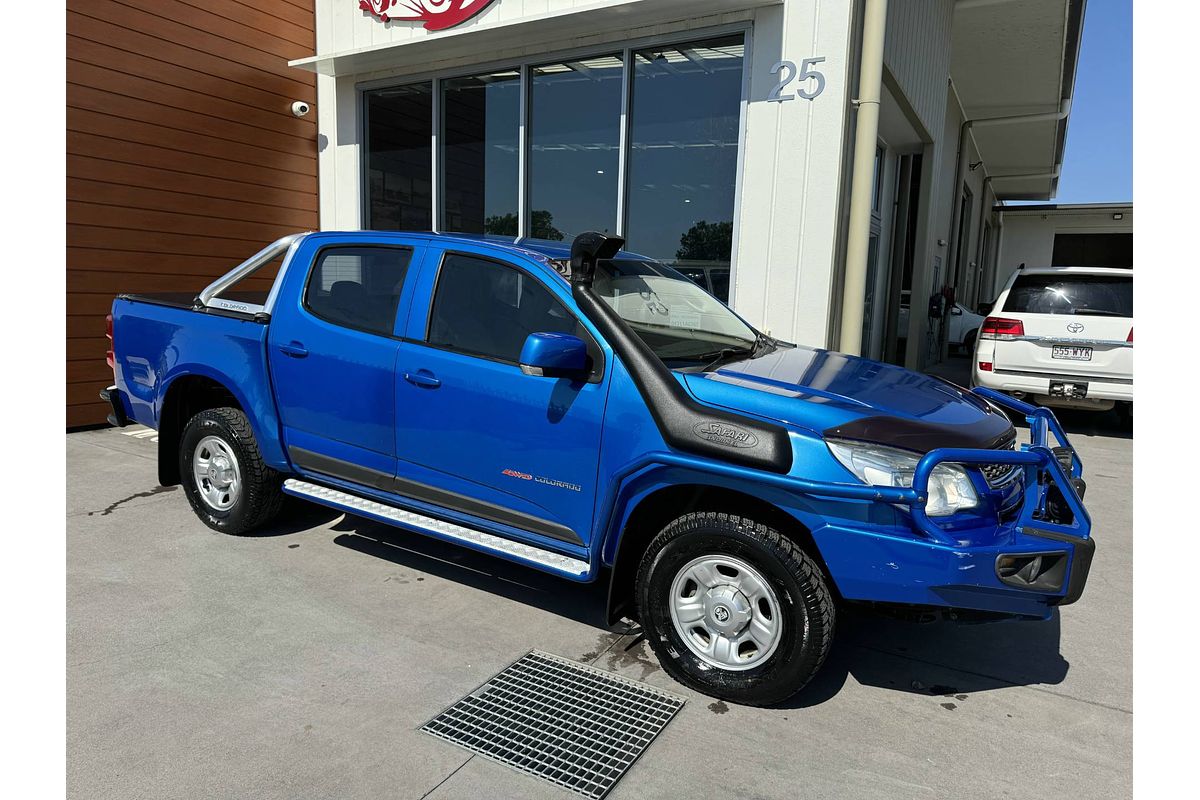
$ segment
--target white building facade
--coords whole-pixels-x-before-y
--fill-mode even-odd
[[[585,229],[624,235],[630,250],[668,262],[703,284],[758,326],[781,338],[838,349],[846,337],[840,326],[847,246],[854,236],[867,237],[861,341],[846,349],[920,368],[943,353],[939,321],[923,313],[932,294],[953,292],[960,301],[978,302],[986,275],[995,276],[997,202],[1051,198],[1056,190],[1085,0],[600,0],[316,0],[316,54],[291,64],[318,74],[320,217],[322,229],[418,229],[568,240]],[[869,226],[851,225],[852,176],[863,63],[880,87]],[[881,75],[873,77],[863,47],[864,24],[879,13],[885,14]],[[900,331],[900,307],[919,309]]]

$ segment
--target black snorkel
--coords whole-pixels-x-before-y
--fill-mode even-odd
[[[620,251],[625,239],[596,232],[578,234],[572,244],[570,257],[572,293],[580,310],[598,328],[625,366],[643,398],[661,434],[668,445],[679,450],[740,465],[778,473],[788,473],[792,463],[792,449],[785,429],[780,426],[699,404],[685,389],[649,347],[610,306],[596,295],[592,287],[598,261],[612,259]]]

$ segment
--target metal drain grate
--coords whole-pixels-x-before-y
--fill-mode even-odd
[[[494,760],[594,799],[605,796],[684,704],[684,700],[644,684],[550,654],[532,651],[493,677],[488,682],[422,726],[421,730]]]

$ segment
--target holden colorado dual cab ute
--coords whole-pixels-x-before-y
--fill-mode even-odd
[[[989,618],[1044,618],[1082,593],[1094,549],[1079,459],[1051,412],[984,390],[972,392],[936,378],[840,353],[788,344],[759,331],[686,277],[654,260],[623,252],[621,238],[587,232],[566,245],[425,233],[323,232],[285,236],[197,295],[119,296],[113,304],[110,331],[115,385],[104,392],[116,424],[134,421],[159,430],[159,481],[182,485],[195,514],[212,529],[237,535],[271,523],[285,493],[571,579],[609,583],[608,620],[637,619],[666,672],[698,691],[745,704],[775,704],[805,686],[827,657],[840,604],[854,601]],[[267,292],[240,291],[240,282],[274,262],[279,269]],[[1029,442],[1020,445],[1005,408],[1029,419]]]
[[[1042,405],[1104,411],[1115,408],[1128,420],[1133,411],[1133,277],[1131,268],[1036,267],[1019,269],[1008,281],[980,329],[974,358],[972,384],[1004,392],[1020,399],[1027,397]]]

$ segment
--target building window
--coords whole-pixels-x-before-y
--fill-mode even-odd
[[[367,91],[364,96],[364,226],[382,230],[433,230],[569,241],[581,231],[596,230],[625,236],[631,249],[690,270],[688,274],[722,300],[728,300],[732,254],[735,190],[744,84],[744,33],[684,43],[671,43],[540,64],[529,61],[501,70]]]
[[[626,236],[633,250],[681,268],[724,301],[728,298],[743,71],[743,37],[739,35],[675,46],[643,49],[634,52],[630,119],[629,184]]]
[[[484,75],[445,80],[441,83],[443,123],[441,161],[443,210],[441,228],[448,231],[518,236],[518,217],[520,97],[521,88],[520,71],[513,69]]]
[[[379,230],[430,230],[432,226],[432,87],[428,82],[369,93],[365,98],[367,127],[367,227]]]
[[[531,68],[529,182],[530,234],[533,238],[568,241],[582,231],[616,232],[623,61],[619,55],[610,55],[538,66]]]

